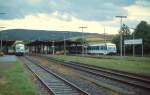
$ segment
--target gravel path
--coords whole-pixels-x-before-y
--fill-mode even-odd
[[[5,62],[12,62],[17,60],[17,57],[13,55],[3,55],[5,56],[0,56],[0,63]]]

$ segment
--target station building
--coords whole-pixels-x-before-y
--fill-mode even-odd
[[[65,54],[63,53],[68,54],[77,54],[82,52],[78,52],[82,49],[78,48],[78,46],[81,46],[81,42],[72,41],[68,40],[64,40],[66,41],[33,41],[27,44],[26,45],[27,48],[29,53],[36,54]],[[76,47],[77,48],[72,48],[72,47]]]

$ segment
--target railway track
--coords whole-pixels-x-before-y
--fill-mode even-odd
[[[98,76],[103,77],[116,81],[127,84],[132,86],[137,87],[144,90],[150,91],[150,80],[146,78],[144,78],[137,76],[124,73],[112,71],[112,70],[100,68],[93,66],[85,64],[81,64],[76,62],[65,62],[61,60],[59,60],[52,58],[48,57],[46,58],[50,61],[54,60],[53,61],[59,62],[64,65],[84,72],[90,73],[90,74]]]
[[[32,60],[32,58],[26,57],[24,58],[29,62],[27,63],[26,64],[26,65],[37,77],[46,87],[50,92],[53,95],[89,95],[88,93],[80,89],[80,88],[66,80],[58,75],[51,71],[47,68],[37,63],[36,61]]]

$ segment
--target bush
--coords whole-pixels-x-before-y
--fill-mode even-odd
[[[0,52],[0,56],[3,56],[4,54],[1,50]]]

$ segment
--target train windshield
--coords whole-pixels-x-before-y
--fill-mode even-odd
[[[116,46],[112,45],[108,45],[107,49],[108,47],[108,50],[112,51],[116,51]]]

